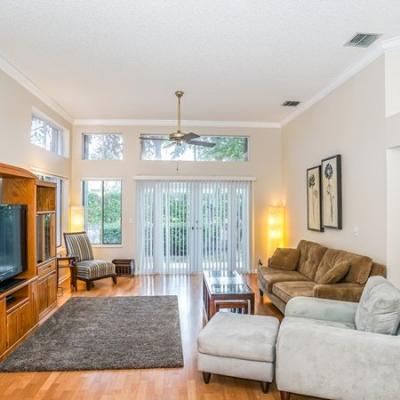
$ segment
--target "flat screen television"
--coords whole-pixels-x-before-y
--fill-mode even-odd
[[[27,269],[26,244],[26,237],[27,233],[26,228],[26,205],[12,205],[0,204],[0,283],[17,275]]]

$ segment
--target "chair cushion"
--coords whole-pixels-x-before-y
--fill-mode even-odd
[[[86,232],[81,233],[65,234],[65,242],[67,250],[68,255],[78,257],[79,261],[93,260],[94,258],[91,244]]]
[[[101,260],[88,260],[77,263],[77,277],[85,279],[94,279],[113,274],[115,274],[115,264]]]
[[[273,284],[272,293],[274,294],[282,300],[287,303],[291,298],[298,296],[310,297],[314,297],[313,292],[314,286],[316,286],[316,283],[311,281],[297,281],[293,282],[282,282]]]
[[[320,277],[320,274],[324,274],[328,270],[338,263],[344,261],[350,262],[350,268],[348,274],[344,277],[344,282],[355,283],[361,284],[361,285],[365,284],[371,272],[373,262],[371,258],[367,257],[341,250],[328,249],[325,253],[318,268],[317,275],[315,275]]]
[[[299,243],[297,248],[300,252],[300,256],[299,265],[297,270],[304,275],[313,280],[315,276],[317,268],[327,249],[327,248],[313,242],[302,240]]]
[[[261,283],[268,292],[272,292],[272,288],[274,283],[280,282],[293,281],[308,281],[308,278],[297,271],[287,271],[266,267],[258,268],[258,278]]]
[[[267,362],[274,362],[275,358],[275,346],[279,325],[278,319],[274,317],[236,314],[228,312],[219,312],[212,318],[199,334],[198,341],[198,351],[203,354],[247,360]]]
[[[358,306],[355,319],[357,330],[385,334],[396,335],[400,324],[400,291],[383,277],[376,276],[369,279],[365,287]]]
[[[345,277],[348,272],[350,268],[350,264],[348,260],[344,260],[335,263],[334,265],[329,268],[327,264],[323,267],[319,266],[316,273],[315,281],[320,284],[331,284],[336,283],[340,281]]]
[[[287,248],[277,248],[274,253],[270,260],[269,265],[270,267],[279,269],[283,270],[294,271],[297,267],[300,254],[299,250],[295,249]]]

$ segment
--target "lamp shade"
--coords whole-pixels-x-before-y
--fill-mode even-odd
[[[84,230],[84,207],[82,206],[71,206],[70,209],[70,231],[73,232],[80,232]]]

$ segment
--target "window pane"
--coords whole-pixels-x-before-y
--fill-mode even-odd
[[[85,224],[87,233],[92,244],[102,244],[102,221],[103,217],[102,202],[102,181],[88,181],[84,183],[84,192],[85,196],[84,199],[85,215],[86,219]]]
[[[123,160],[123,139],[121,134],[84,134],[84,150],[83,159],[88,160]]]
[[[104,181],[104,221],[103,244],[122,244],[121,231],[121,181]]]
[[[204,142],[215,143],[214,147],[197,146],[184,143],[178,145],[168,140],[168,135],[148,135],[149,139],[145,139],[141,140],[141,160],[164,160],[201,161],[248,161],[248,138],[235,136],[201,136],[198,140]],[[165,139],[163,140],[155,140],[157,139]]]
[[[62,142],[62,130],[51,122],[37,116],[33,115],[32,118],[30,141],[33,144],[60,155],[62,154],[63,143]]]

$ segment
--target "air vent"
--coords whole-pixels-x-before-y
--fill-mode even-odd
[[[282,105],[282,106],[287,107],[295,107],[299,105],[300,103],[300,101],[299,101],[287,100],[289,101],[285,101]]]
[[[366,48],[368,47],[378,39],[381,35],[381,34],[358,33],[357,33],[350,41],[345,44],[345,46],[350,47],[359,47]]]

